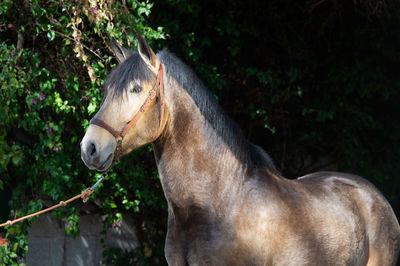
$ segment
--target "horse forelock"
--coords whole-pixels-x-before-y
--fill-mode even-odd
[[[179,84],[188,93],[195,103],[203,116],[208,123],[224,141],[239,160],[247,164],[260,166],[261,165],[270,168],[272,172],[278,173],[269,155],[259,147],[257,148],[246,139],[238,125],[231,119],[230,119],[218,103],[214,96],[210,92],[192,70],[173,54],[166,49],[162,49],[157,55],[161,61],[165,66],[166,74],[172,76]]]
[[[156,76],[147,66],[141,57],[138,52],[132,52],[132,55],[112,70],[107,79],[104,85],[105,93],[113,98],[123,96],[128,90],[132,83],[136,81],[139,82],[150,82],[155,80]]]

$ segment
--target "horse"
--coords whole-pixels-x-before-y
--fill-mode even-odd
[[[392,208],[384,197],[373,184],[359,176],[337,172],[319,172],[293,179],[286,179],[277,170],[268,154],[260,147],[249,142],[237,125],[226,115],[213,96],[192,70],[166,48],[155,54],[144,38],[139,36],[137,51],[130,51],[113,40],[111,46],[119,63],[110,73],[104,85],[104,97],[102,105],[91,121],[81,143],[81,158],[88,168],[103,172],[108,170],[116,158],[123,156],[143,145],[152,143],[155,160],[168,207],[168,227],[165,244],[165,256],[169,265],[375,265],[383,266],[396,264],[400,246],[400,227]]]

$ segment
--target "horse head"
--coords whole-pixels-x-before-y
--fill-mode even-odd
[[[111,167],[113,161],[120,156],[126,154],[139,147],[155,140],[162,132],[164,112],[163,93],[163,66],[144,38],[138,36],[138,52],[132,52],[121,46],[114,39],[111,46],[120,64],[112,70],[104,86],[104,97],[103,102],[99,110],[92,119],[85,135],[81,143],[81,158],[88,167],[100,171],[105,171]]]

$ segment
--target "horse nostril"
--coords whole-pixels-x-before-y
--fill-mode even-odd
[[[94,142],[90,142],[86,145],[82,147],[85,147],[83,148],[84,150],[84,154],[86,154],[87,158],[95,158],[96,156],[97,151],[96,144]]]
[[[90,155],[91,156],[93,157],[93,156],[96,152],[96,147],[94,143],[92,143],[92,145],[91,143],[89,147]]]

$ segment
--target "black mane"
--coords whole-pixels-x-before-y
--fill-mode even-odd
[[[215,98],[191,69],[175,56],[167,50],[165,49],[160,52],[157,55],[165,66],[166,72],[179,82],[179,83],[188,93],[192,98],[198,107],[200,111],[210,125],[230,148],[238,159],[249,165],[258,166],[263,166],[268,167],[273,172],[278,173],[271,159],[266,152],[259,147],[250,143],[243,134],[242,131],[234,121],[228,117]]]

